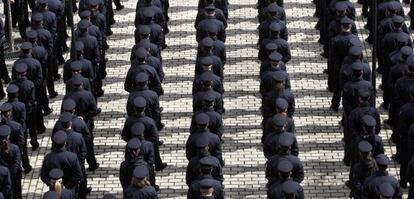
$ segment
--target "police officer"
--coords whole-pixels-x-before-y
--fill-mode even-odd
[[[268,198],[287,198],[304,199],[304,192],[302,186],[297,182],[291,180],[287,180],[278,186],[278,188],[273,188],[268,196]]]
[[[195,28],[197,28],[197,25],[203,20],[209,16],[207,15],[214,15],[216,19],[220,20],[224,25],[227,29],[227,20],[225,16],[224,15],[223,11],[218,8],[217,8],[212,4],[210,4],[199,10],[198,10],[195,21]]]
[[[154,22],[155,12],[151,9],[145,9],[143,15],[144,18],[141,24],[135,27],[138,29],[142,26],[149,26],[151,32],[150,33],[150,40],[154,43],[158,45],[161,49],[165,49],[167,46],[165,42],[165,36],[163,30],[163,28],[158,24]]]
[[[228,19],[228,4],[229,6],[228,0],[199,0],[197,9],[200,10],[203,8],[207,7],[209,5],[213,5],[217,8],[223,11],[223,13],[226,19]]]
[[[193,96],[200,91],[204,90],[204,82],[205,80],[207,84],[207,81],[211,80],[211,86],[213,89],[215,91],[221,94],[222,94],[224,93],[224,89],[222,81],[222,78],[214,74],[215,73],[211,70],[212,68],[211,64],[210,66],[202,67],[202,68],[204,71],[200,74],[196,76],[195,77],[193,81],[192,92],[192,94]]]
[[[286,127],[286,131],[295,134],[295,125],[293,120],[287,116],[286,110],[287,110],[288,105],[287,101],[282,98],[278,98],[276,102],[277,110],[277,114],[274,115],[265,121],[262,122],[263,128],[263,132],[261,140],[263,144],[264,143],[266,138],[270,133],[274,131],[275,128],[277,128],[276,122],[278,117],[283,116],[286,118],[287,122]]]
[[[159,96],[154,91],[149,89],[147,85],[149,80],[147,74],[143,72],[137,74],[135,79],[136,83],[135,82],[136,86],[133,92],[130,93],[128,97],[126,108],[128,114],[132,114],[134,112],[134,108],[133,103],[135,98],[139,96],[145,98],[147,106],[146,105],[145,111],[146,115],[154,120],[157,126],[158,130],[160,130],[163,128],[164,124],[161,123],[161,110],[159,100]]]
[[[193,182],[189,187],[189,189],[187,193],[187,197],[188,199],[193,198],[202,198],[203,193],[201,192],[209,192],[213,198],[218,199],[223,199],[224,197],[224,187],[220,181],[216,180],[210,175],[207,172],[199,179]]]
[[[55,169],[51,169],[49,173],[50,183],[48,184],[50,189],[48,192],[55,192],[58,194],[59,198],[65,199],[69,199],[74,198],[74,197],[73,193],[69,190],[65,188],[61,181],[64,174],[62,170],[58,168],[53,168]],[[45,195],[49,194],[46,191]]]
[[[7,5],[6,1],[2,1],[4,2],[4,7],[3,5],[5,17],[5,23],[4,27],[6,27],[3,33],[4,33],[7,40],[11,39],[7,37],[10,35],[9,34],[9,30],[8,28],[10,23],[12,23],[12,27],[15,27],[16,22],[18,23],[18,27],[20,36],[24,39],[25,38],[26,28],[29,23],[28,17],[27,2],[28,1],[23,0],[19,0],[17,1],[11,2],[11,7],[10,9]],[[13,19],[10,19],[8,13],[11,8],[11,17]]]
[[[202,109],[194,113],[193,117],[192,117],[190,129],[190,134],[191,134],[197,131],[197,129],[196,118],[198,114],[205,114],[209,116],[209,123],[208,127],[210,131],[211,132],[219,136],[220,140],[224,141],[223,140],[222,137],[224,132],[223,121],[222,115],[221,115],[217,112],[214,109],[214,99],[210,96],[212,95],[204,95],[203,98],[204,104]]]
[[[216,56],[211,52],[205,56],[201,57],[198,58],[196,62],[195,71],[195,75],[199,75],[200,74],[204,71],[209,70],[213,71],[215,75],[219,76],[222,80],[224,78],[223,73],[224,68],[222,63],[219,57]]]
[[[381,154],[377,156],[376,155],[375,160],[378,166],[378,171],[375,172],[364,181],[362,194],[362,198],[378,198],[376,197],[377,191],[377,187],[379,187],[381,183],[385,182],[388,183],[394,188],[395,192],[392,197],[401,199],[402,197],[402,191],[400,187],[400,185],[398,181],[395,177],[389,175],[387,171],[388,165],[390,161],[386,155],[382,154]]]
[[[282,70],[272,69],[274,70],[269,70],[263,73],[261,77],[259,90],[263,97],[264,94],[270,91],[274,90],[275,86],[277,86],[277,84],[283,84],[285,88],[291,89],[290,88],[290,80],[289,76],[287,72]]]
[[[83,88],[87,91],[91,92],[91,93],[95,94],[95,92],[92,88],[90,79],[85,77],[81,74],[82,70],[82,63],[79,61],[75,61],[71,62],[72,77],[65,82],[66,84],[66,94],[74,89],[72,88],[74,83],[73,83],[76,79],[80,79],[82,83]]]
[[[264,56],[265,56],[265,48],[268,43],[275,43],[277,46],[277,52],[279,52],[282,56],[282,62],[287,63],[291,60],[291,56],[290,47],[287,41],[281,38],[280,35],[282,26],[277,22],[272,22],[269,26],[269,37],[262,40],[260,44],[259,54],[258,57],[260,58]]]
[[[257,16],[259,23],[260,23],[266,20],[269,16],[269,12],[268,8],[270,4],[274,4],[273,7],[276,6],[277,6],[278,10],[277,12],[279,16],[280,20],[284,21],[286,24],[286,14],[284,9],[280,5],[277,1],[282,1],[280,0],[259,0],[258,3],[258,16]]]
[[[213,76],[207,75],[202,77],[201,81],[202,79],[203,85],[202,90],[198,91],[197,93],[193,94],[193,112],[196,112],[202,109],[203,105],[203,96],[206,95],[210,95],[211,100],[214,100],[215,102],[214,110],[221,114],[225,113],[223,98],[222,94],[219,93],[212,88],[213,78]]]
[[[47,154],[44,158],[40,172],[40,176],[42,181],[46,184],[50,186],[51,180],[49,173],[52,169],[57,168],[63,170],[62,184],[73,193],[74,196],[77,197],[79,192],[78,189],[79,182],[83,180],[83,173],[79,161],[76,154],[67,150],[65,146],[67,139],[67,135],[64,131],[60,131],[55,133],[52,137],[52,145],[51,152]]]
[[[42,14],[43,16],[43,24],[45,29],[49,31],[52,35],[52,36],[55,41],[56,36],[57,26],[57,19],[55,13],[51,12],[48,7],[48,0],[37,0],[37,6],[34,10],[34,12],[38,12]]]
[[[263,60],[260,67],[260,78],[262,78],[263,73],[269,70],[276,71],[281,70],[286,71],[286,66],[284,62],[282,60],[283,58],[281,54],[275,51],[268,55],[268,58],[264,59]],[[267,44],[266,46],[268,46]],[[265,54],[267,54],[266,52]]]
[[[358,199],[362,198],[363,190],[363,186],[362,186],[366,178],[367,178],[372,175],[372,174],[378,170],[377,165],[373,157],[371,152],[372,150],[372,146],[369,142],[365,141],[362,141],[358,143],[358,151],[359,161],[355,163],[353,167],[350,171],[350,179],[348,182],[349,187],[350,185],[351,191],[350,196],[354,198]]]
[[[267,8],[269,13],[269,16],[265,21],[261,22],[258,28],[259,30],[259,37],[258,44],[260,44],[261,43],[263,39],[268,38],[270,33],[270,24],[274,23],[278,23],[280,26],[279,36],[283,39],[287,41],[288,41],[288,31],[285,22],[282,21],[279,17],[278,11],[279,12],[280,12],[279,8],[273,4],[269,4]]]
[[[160,7],[158,7],[154,5],[152,0],[145,0],[144,4],[142,5],[140,5],[139,0],[137,3],[135,20],[134,22],[136,28],[139,24],[143,24],[143,23],[145,20],[144,14],[145,10],[149,9],[153,11],[155,16],[154,21],[154,22],[158,24],[163,28],[164,34],[167,34],[169,31],[163,12]]]
[[[264,155],[266,158],[270,158],[272,156],[276,154],[280,151],[280,148],[279,137],[283,135],[284,134],[290,134],[295,137],[291,148],[291,153],[296,156],[300,153],[299,152],[297,141],[296,138],[293,134],[294,133],[287,132],[285,131],[286,125],[286,121],[287,123],[285,116],[281,115],[277,115],[275,119],[275,122],[274,131],[266,137],[265,142],[263,145],[263,149]]]
[[[267,193],[269,196],[271,192],[276,189],[282,184],[287,181],[291,180],[291,172],[293,167],[289,160],[281,160],[278,164],[276,170],[279,171],[278,175],[279,177],[277,181],[275,181],[271,184],[267,183],[266,185],[267,189]]]
[[[32,150],[36,150],[39,146],[37,139],[37,127],[36,129],[37,124],[36,120],[37,102],[35,92],[36,92],[34,83],[32,81],[28,80],[26,76],[28,67],[25,63],[21,63],[16,65],[14,69],[16,73],[16,76],[11,83],[11,85],[15,85],[18,87],[18,91],[17,96],[18,100],[25,104],[26,112],[26,124],[29,131],[30,136],[31,140],[30,142],[32,146]]]
[[[0,126],[1,125],[7,126],[9,127],[11,131],[10,138],[11,143],[12,143],[18,146],[21,153],[22,161],[22,166],[24,169],[25,173],[29,173],[32,169],[31,165],[30,164],[27,152],[26,137],[27,137],[25,128],[24,130],[22,126],[22,125],[17,122],[13,120],[12,113],[12,105],[9,103],[5,103],[0,106],[1,116]]]
[[[212,175],[210,176],[222,183],[224,179],[222,166],[219,159],[209,154],[209,143],[210,141],[207,135],[204,135],[197,138],[195,144],[197,148],[197,155],[190,159],[186,169],[186,183],[190,189],[194,181],[205,175]]]
[[[204,56],[209,53],[210,49],[213,54],[217,56],[221,59],[223,66],[225,65],[227,59],[226,54],[226,48],[224,42],[220,40],[217,38],[218,30],[213,26],[208,26],[207,29],[208,33],[208,37],[203,38],[199,44],[198,43],[197,54],[197,59],[200,57]]]
[[[149,181],[147,179],[149,172],[147,167],[143,165],[139,166],[137,166],[133,171],[133,176],[132,181],[131,181],[129,186],[124,190],[124,196],[125,198],[138,199],[154,199],[158,198],[157,193],[154,187],[151,186]]]
[[[304,170],[301,162],[299,158],[298,157],[291,154],[290,149],[295,140],[295,137],[291,134],[284,134],[279,137],[280,149],[277,154],[275,154],[269,158],[267,162],[266,163],[266,179],[268,180],[268,184],[273,184],[273,182],[275,182],[279,180],[279,175],[278,177],[279,172],[277,169],[278,163],[284,160],[288,160],[292,165],[292,172],[291,176],[293,180],[299,183],[303,181],[304,177]]]
[[[133,103],[134,107],[134,112],[128,116],[125,122],[124,127],[121,134],[121,138],[126,141],[131,138],[129,132],[131,128],[134,124],[139,122],[145,125],[145,129],[144,138],[149,141],[153,143],[155,159],[155,165],[157,172],[162,170],[168,165],[165,163],[163,163],[160,156],[159,147],[162,143],[159,139],[159,132],[155,123],[153,119],[145,115],[145,108],[147,105],[145,98],[139,96],[135,98]]]
[[[8,168],[0,163],[0,184],[2,188],[0,190],[0,195],[1,193],[3,197],[8,198],[9,195],[12,191],[12,185],[10,172]],[[1,195],[0,197],[1,199]]]
[[[219,160],[222,166],[224,165],[224,161],[222,156],[222,152],[220,139],[217,135],[210,132],[208,128],[209,122],[209,116],[203,113],[201,113],[196,116],[197,129],[199,129],[194,133],[191,134],[188,138],[186,144],[186,156],[188,160],[197,155],[197,151],[196,142],[197,141],[199,137],[204,136],[208,137],[209,143],[209,152]]]
[[[85,20],[81,20],[81,21],[78,26],[80,34],[76,39],[78,41],[82,42],[84,46],[83,53],[84,57],[92,62],[92,66],[96,69],[94,70],[97,71],[98,65],[100,62],[100,58],[99,45],[97,39],[89,34],[88,32],[88,28],[92,25],[90,21]]]
[[[0,142],[2,143],[2,147],[0,149],[0,159],[3,165],[3,166],[7,167],[10,173],[12,189],[13,198],[20,199],[22,198],[22,193],[21,182],[22,178],[21,169],[21,153],[18,146],[12,143],[11,142],[11,130],[8,126],[2,125],[4,126],[0,126]]]
[[[5,62],[4,51],[4,38],[3,40],[4,32],[4,28],[2,19],[0,19],[0,78],[4,80],[6,82],[4,83],[9,83],[11,81],[9,76]],[[0,92],[0,99],[4,98],[5,94],[3,88],[2,90],[3,84],[0,80],[0,87],[1,85]]]
[[[18,97],[19,87],[14,84],[9,84],[9,86],[7,88],[8,97],[7,101],[10,105],[11,103],[12,108],[11,108],[13,120],[19,123],[22,127],[25,133],[25,139],[27,139],[27,134],[26,129],[27,131],[26,119],[26,115],[27,113],[25,104],[23,102],[19,101]]]
[[[222,40],[220,41],[225,42],[226,38],[225,26],[224,25],[221,21],[215,18],[214,13],[208,13],[207,17],[198,23],[198,24],[196,28],[196,41],[200,43],[202,39],[209,35],[209,32],[217,32],[217,39]]]
[[[126,188],[130,185],[133,175],[133,170],[139,166],[142,166],[148,170],[149,170],[149,166],[147,162],[143,159],[143,153],[141,147],[141,143],[139,139],[137,138],[131,138],[127,143],[126,148],[126,152],[125,156],[129,157],[123,161],[120,166],[120,170],[119,177],[122,187],[125,193]],[[148,173],[147,177],[151,178]]]

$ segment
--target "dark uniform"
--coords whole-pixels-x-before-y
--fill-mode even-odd
[[[137,199],[156,199],[158,198],[157,193],[154,187],[148,185],[142,186],[144,187],[139,187],[133,183],[127,187],[124,191],[124,198]],[[137,166],[133,171],[133,178],[132,182],[139,180],[146,180],[146,176],[147,177],[149,172],[146,166],[140,165],[142,166]]]
[[[2,197],[8,198],[9,195],[12,191],[12,186],[11,177],[9,169],[1,164],[0,165],[0,187],[1,185],[0,193],[4,196]]]
[[[286,66],[284,62],[282,60],[283,58],[281,54],[275,51],[275,52],[270,53],[266,59],[262,59],[265,61],[262,61],[260,68],[260,78],[262,78],[263,73],[264,73],[270,70],[275,71],[281,70],[286,71]]]
[[[196,76],[200,74],[204,71],[209,70],[213,71],[215,75],[219,76],[222,80],[224,78],[223,73],[224,68],[222,63],[219,57],[214,55],[211,51],[210,53],[206,54],[206,56],[201,57],[197,58],[196,63],[195,70],[195,74]]]
[[[282,62],[287,63],[291,60],[291,56],[290,47],[287,41],[281,38],[280,37],[281,30],[282,26],[278,22],[274,22],[269,25],[270,34],[269,32],[269,37],[262,40],[260,44],[259,54],[258,57],[263,59],[264,55],[266,57],[265,48],[268,43],[275,43],[277,46],[277,52],[279,52],[282,56]]]
[[[210,131],[211,132],[219,136],[220,140],[222,140],[223,132],[224,134],[223,120],[222,116],[218,112],[214,111],[214,101],[207,101],[210,100],[207,95],[205,95],[204,102],[205,104],[203,108],[199,111],[195,112],[192,118],[191,123],[190,130],[190,134],[195,133],[197,130],[197,126],[196,121],[195,119],[198,114],[205,114],[209,116],[209,123],[208,127]]]
[[[207,68],[203,68],[208,70],[203,71],[200,75],[195,76],[194,80],[193,81],[192,92],[193,96],[200,91],[202,91],[204,88],[204,82],[208,83],[211,79],[211,86],[213,89],[215,91],[221,94],[225,93],[224,92],[224,89],[222,81],[222,78],[214,74],[214,72],[210,70],[210,66],[208,69]]]
[[[226,38],[226,36],[225,25],[219,20],[214,17],[216,16],[207,16],[206,18],[199,22],[196,28],[196,40],[197,42],[201,42],[202,39],[208,36],[210,32],[217,32],[217,33],[216,37],[223,42],[225,42]]]
[[[278,198],[287,198],[302,199],[306,198],[304,196],[304,192],[302,187],[299,183],[292,180],[288,180],[276,187],[275,185],[270,191],[270,193],[268,196],[269,199]]]
[[[48,183],[50,190],[47,192],[54,192],[59,191],[60,197],[62,199],[71,199],[75,198],[72,192],[64,187],[64,185],[62,185],[60,181],[64,175],[63,171],[62,170],[58,168],[53,168],[55,169],[51,169],[49,173],[50,182]],[[60,187],[60,190],[56,190],[55,187]],[[47,193],[44,194],[47,195]]]
[[[270,4],[267,8],[269,13],[269,16],[265,21],[261,22],[258,28],[259,30],[259,37],[258,44],[260,44],[264,39],[269,37],[270,33],[270,24],[275,23],[277,23],[281,26],[279,34],[280,38],[284,39],[284,40],[288,41],[288,31],[285,22],[280,19],[279,16],[278,11],[280,11],[277,6],[274,6],[274,4]]]
[[[223,11],[223,13],[226,19],[228,19],[228,4],[229,6],[228,0],[200,0],[198,3],[198,10],[202,10],[200,9],[207,7],[209,5],[213,5],[217,8]]]
[[[213,15],[224,24],[224,25],[227,29],[227,20],[222,10],[218,8],[217,8],[212,4],[210,4],[201,9],[198,10],[195,21],[195,28],[197,28],[198,24],[203,20],[209,16],[207,15]]]
[[[227,59],[226,54],[226,48],[224,42],[216,38],[218,33],[216,29],[212,27],[209,26],[210,29],[207,30],[209,36],[204,38],[199,42],[197,50],[197,59],[206,55],[211,51],[212,53],[220,58],[223,66],[225,65]]]
[[[287,72],[282,70],[279,70],[275,67],[274,67],[263,73],[261,78],[259,90],[263,97],[264,94],[275,89],[275,88],[278,84],[282,84],[286,87],[284,88],[290,89],[290,80],[289,76]]]
[[[222,114],[225,112],[223,98],[222,94],[221,94],[216,91],[211,87],[212,79],[207,77],[204,78],[203,81],[204,88],[193,95],[193,112],[196,112],[202,109],[204,100],[203,100],[205,95],[208,95],[209,101],[214,101],[214,110],[219,113]]]
[[[208,174],[202,176],[197,180],[192,183],[189,187],[189,189],[187,195],[187,199],[199,198],[203,198],[202,197],[201,189],[208,189],[213,188],[213,191],[212,196],[216,199],[224,199],[224,187],[221,182],[214,179],[209,175]]]
[[[76,38],[76,41],[82,42],[84,46],[83,53],[84,57],[92,62],[92,66],[94,67],[96,72],[97,72],[98,65],[100,62],[100,55],[98,42],[96,38],[92,36],[88,33],[88,29],[92,24],[91,22],[84,20],[82,20],[79,24],[78,28],[80,32],[79,37]]]
[[[4,47],[4,42],[5,42],[3,37],[4,35],[4,31],[5,27],[4,27],[2,19],[0,19],[0,78],[4,80],[6,84],[7,83],[10,82],[10,78],[8,73],[6,63],[5,65]],[[0,92],[0,99],[4,98],[5,94],[3,88],[3,84],[0,80],[0,87],[1,85]]]

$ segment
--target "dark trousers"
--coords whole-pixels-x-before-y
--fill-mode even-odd
[[[122,6],[120,2],[120,0],[113,0],[113,2],[117,8],[121,6]]]
[[[26,117],[26,123],[28,128],[31,141],[30,142],[32,145],[36,143],[38,143],[37,138],[37,130],[36,123],[37,125],[36,116],[36,112],[37,106],[36,104],[30,112],[28,110]]]
[[[21,171],[20,169],[12,168],[10,169],[9,167],[11,177],[12,189],[12,198],[15,199],[22,199],[22,189],[21,182],[22,176]]]
[[[25,133],[25,140],[23,148],[21,150],[22,166],[24,170],[26,170],[30,168],[31,167],[28,155],[27,146],[27,133]]]
[[[92,131],[90,131],[91,133],[91,139],[85,139],[85,142],[87,150],[87,162],[89,165],[89,167],[95,167],[97,165],[97,161],[95,156],[94,147],[94,143],[93,141],[94,137]]]
[[[7,82],[10,81],[10,77],[8,73],[7,67],[5,63],[5,59],[4,50],[3,51],[4,47],[4,41],[0,41],[0,78]]]
[[[49,99],[48,99],[45,86],[43,84],[37,88],[36,91],[36,97],[38,104],[35,114],[36,120],[36,130],[40,132],[44,132],[46,128],[44,125],[43,110],[49,109],[48,108],[49,104]]]
[[[159,144],[156,142],[153,143],[155,163],[155,167],[160,167],[162,163],[162,162],[159,149]]]
[[[11,7],[12,14],[12,18],[16,18],[18,23],[19,31],[21,38],[25,38],[27,23],[26,25],[26,21],[24,17],[24,8],[22,8],[15,4],[12,4]],[[8,6],[5,5],[4,8],[4,12],[6,17],[5,22],[5,35],[6,39],[10,39],[9,36],[9,31],[8,27],[9,27],[10,20],[7,13],[8,13]]]
[[[83,178],[80,183],[79,186],[79,199],[86,199],[86,198],[87,192],[86,194],[87,186],[87,176],[85,168],[85,164],[83,163],[81,163],[81,169],[83,174]]]

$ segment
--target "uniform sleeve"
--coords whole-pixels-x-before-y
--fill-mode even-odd
[[[155,161],[155,156],[153,147],[153,143],[150,144],[152,144],[148,154],[148,164],[150,165],[154,165]]]
[[[43,161],[42,166],[40,172],[40,177],[43,183],[46,183],[44,184],[48,185],[50,180],[49,175],[50,174],[48,174],[50,170],[48,165],[50,165],[48,157],[51,157],[46,155]]]
[[[79,142],[80,146],[78,156],[78,157],[84,164],[85,158],[86,160],[87,150],[86,145],[84,140],[81,136],[80,138],[82,139],[79,140],[80,144]]]
[[[79,160],[76,158],[77,159],[73,159],[73,174],[72,178],[73,182],[78,182],[82,180],[83,179],[83,175],[80,164]]]
[[[121,185],[123,190],[125,191],[126,189],[131,183],[128,179],[129,179],[129,177],[126,171],[129,169],[125,168],[124,169],[124,165],[122,162],[119,170],[119,177]]]
[[[215,144],[214,151],[212,153],[213,157],[214,156],[218,159],[219,159],[221,165],[224,166],[224,161],[222,155],[222,148],[221,143],[219,139],[217,139],[217,142]]]
[[[8,169],[5,169],[5,173],[6,172],[3,180],[3,184],[1,186],[1,193],[3,193],[3,195],[8,196],[11,191],[12,186],[11,183],[11,177],[10,173]]]

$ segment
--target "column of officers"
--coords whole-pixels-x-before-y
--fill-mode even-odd
[[[373,19],[372,12],[367,11],[371,6],[369,1],[362,1],[363,7],[363,16],[368,18],[366,27],[370,30],[370,35],[365,41],[373,44],[373,34],[372,27],[373,23],[377,23],[377,40],[378,50],[376,55],[379,65],[377,71],[371,71],[367,61],[364,57],[362,43],[359,39],[353,19],[355,19],[355,9],[352,3],[346,0],[342,1],[327,1],[329,2],[315,1],[317,8],[316,16],[319,16],[319,30],[326,38],[320,40],[325,50],[323,54],[328,57],[328,89],[334,93],[330,110],[338,111],[342,95],[343,117],[341,121],[344,134],[344,163],[350,167],[349,179],[346,183],[351,189],[351,198],[402,198],[402,188],[407,188],[407,182],[414,185],[414,161],[412,161],[412,153],[414,126],[413,104],[414,98],[414,58],[411,38],[404,20],[404,11],[400,2],[391,0],[379,1],[377,6],[378,14],[377,22]],[[392,127],[393,133],[390,139],[397,145],[397,153],[391,158],[400,164],[400,181],[388,174],[387,167],[390,161],[384,154],[384,145],[379,133],[381,129],[381,121],[378,111],[373,107],[375,98],[371,81],[371,72],[377,72],[382,75],[380,87],[383,91],[383,102],[380,106],[388,111],[388,120],[384,120],[384,124]],[[414,198],[413,186],[410,186],[408,198]]]
[[[289,76],[287,72],[287,64],[291,59],[290,46],[288,42],[288,30],[286,24],[287,18],[283,6],[283,1],[275,0],[259,0],[257,4],[259,25],[259,50],[258,57],[261,63],[260,70],[260,92],[262,100],[261,110],[263,119],[261,124],[263,133],[261,139],[264,155],[267,160],[266,165],[265,176],[267,180],[267,198],[271,199],[284,198],[296,198],[300,199],[304,198],[303,188],[300,184],[304,178],[304,172],[302,164],[298,156],[299,152],[298,144],[295,134],[295,127],[293,117],[295,110],[295,97],[291,88]]]
[[[74,56],[65,62],[61,54],[67,50],[66,41],[66,30],[61,27],[66,26],[65,17],[65,4],[59,1],[37,0],[32,13],[29,30],[25,29],[27,23],[16,22],[23,27],[20,32],[23,42],[20,46],[21,51],[19,56],[12,66],[11,79],[6,68],[3,47],[0,56],[1,77],[7,84],[7,101],[0,106],[1,112],[0,137],[2,144],[0,151],[0,165],[3,184],[0,197],[18,199],[22,198],[22,172],[28,174],[33,170],[29,160],[27,142],[29,137],[33,152],[39,148],[37,135],[46,132],[43,117],[53,111],[49,106],[49,98],[55,98],[58,94],[54,88],[54,81],[60,79],[62,75],[58,74],[58,67],[63,63],[63,78],[65,85],[65,92],[59,117],[51,133],[51,152],[45,155],[40,172],[40,178],[51,189],[43,196],[48,199],[55,194],[63,198],[84,198],[93,189],[87,185],[86,162],[89,166],[88,170],[93,171],[99,168],[99,164],[95,157],[94,148],[94,117],[100,113],[101,109],[97,107],[97,97],[103,96],[102,81],[106,75],[106,63],[105,52],[108,48],[106,38],[112,34],[110,28],[114,21],[110,13],[106,13],[107,7],[102,0],[80,0],[79,5],[80,20],[75,30],[76,42],[74,46]],[[4,36],[4,27],[1,20],[0,37]],[[1,99],[6,96],[1,85],[0,93]],[[17,7],[21,12],[25,10],[21,7]],[[13,17],[22,17],[23,13]]]

